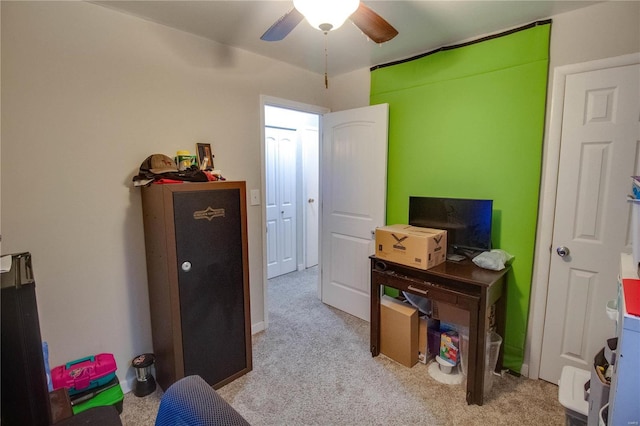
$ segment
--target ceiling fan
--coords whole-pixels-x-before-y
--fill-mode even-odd
[[[381,43],[392,40],[399,32],[383,18],[359,0],[293,0],[294,9],[292,9],[273,24],[260,38],[265,41],[279,41],[283,39],[305,18],[314,27],[326,33],[339,27],[349,18],[367,37],[377,43]]]

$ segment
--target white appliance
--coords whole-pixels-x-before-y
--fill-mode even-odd
[[[609,402],[609,408],[608,425],[640,425],[640,317],[629,314],[625,302],[624,279],[638,279],[638,268],[631,254],[621,254],[620,281],[618,296],[618,314],[617,333],[618,341],[616,361],[614,367]]]

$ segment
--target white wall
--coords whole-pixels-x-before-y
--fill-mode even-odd
[[[33,256],[42,336],[49,344],[51,366],[95,353],[112,352],[117,358],[119,379],[134,378],[129,363],[136,354],[152,351],[140,195],[130,182],[142,161],[153,152],[174,156],[177,149],[194,150],[198,141],[212,144],[216,165],[228,180],[246,180],[248,189],[261,189],[260,160],[260,94],[266,94],[318,106],[328,103],[321,76],[236,49],[227,48],[204,39],[85,2],[1,2],[2,153],[1,174],[3,253],[30,251]],[[259,325],[264,319],[261,206],[249,206],[248,219],[252,326]]]
[[[370,81],[371,75],[368,68],[365,68],[334,77],[329,80],[329,85],[330,107],[332,111],[338,111],[368,106],[370,102]]]
[[[553,16],[550,49],[550,71],[559,66],[618,56],[640,51],[640,1],[608,1],[571,12]]]

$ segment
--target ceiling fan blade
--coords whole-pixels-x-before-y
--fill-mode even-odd
[[[294,8],[279,19],[261,36],[261,40],[268,41],[279,41],[283,39],[302,21],[304,17],[297,9]]]
[[[361,1],[358,9],[352,14],[350,18],[355,25],[371,40],[377,43],[382,43],[390,40],[398,34],[398,31],[379,15],[362,2]]]

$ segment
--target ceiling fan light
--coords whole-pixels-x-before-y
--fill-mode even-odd
[[[334,30],[340,27],[346,20],[351,15],[357,10],[360,0],[293,0],[294,7],[306,18],[310,25],[322,31]]]

